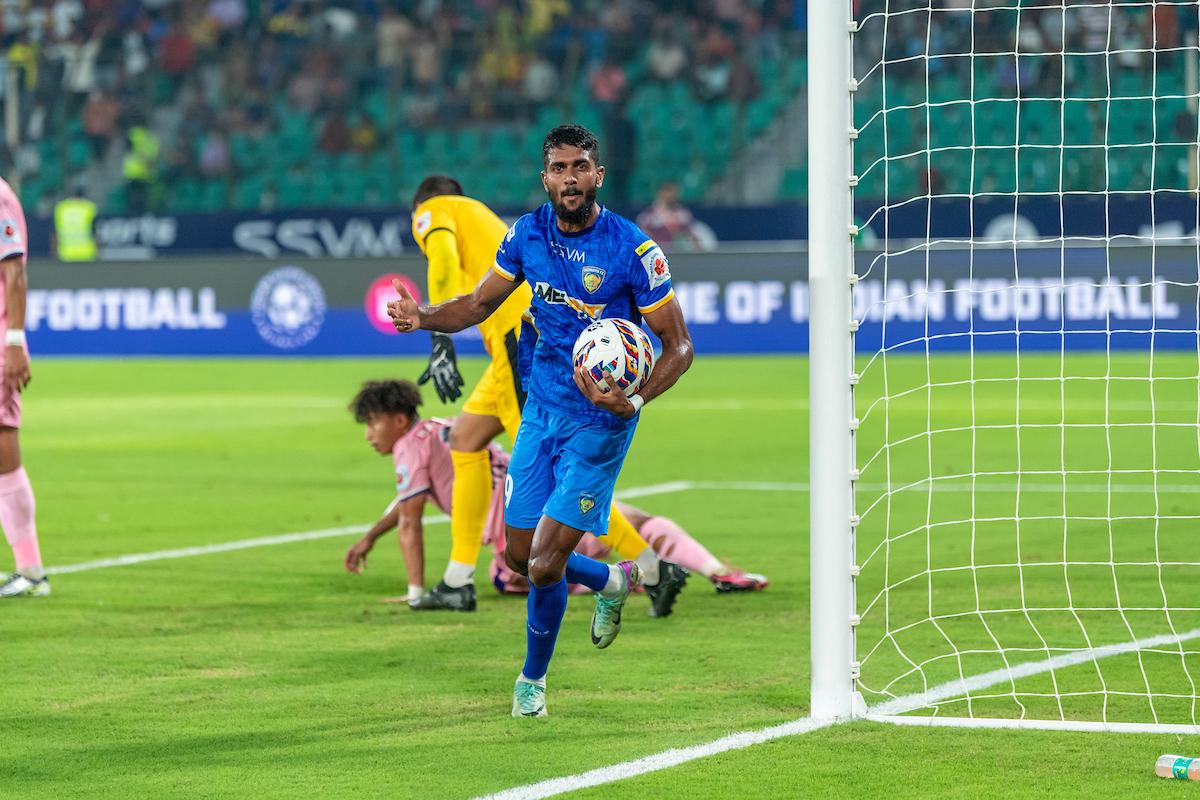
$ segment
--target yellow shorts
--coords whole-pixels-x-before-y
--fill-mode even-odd
[[[512,441],[515,441],[520,422],[523,396],[518,394],[520,390],[520,377],[508,359],[506,351],[501,350],[490,362],[483,375],[470,394],[463,407],[465,413],[498,418]]]

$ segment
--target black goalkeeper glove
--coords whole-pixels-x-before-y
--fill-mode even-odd
[[[428,366],[418,379],[418,384],[423,385],[432,379],[435,388],[440,400],[444,403],[452,402],[461,397],[464,381],[457,367],[455,350],[451,337],[445,333],[431,332],[432,350]]]

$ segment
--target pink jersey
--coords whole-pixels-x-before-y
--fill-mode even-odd
[[[15,193],[7,182],[0,178],[0,261],[18,255],[23,265],[27,260],[27,234],[25,216],[20,202]],[[0,328],[7,329],[4,288],[2,274],[0,274]]]
[[[433,503],[446,514],[452,514],[452,496],[454,469],[449,446],[449,434],[452,421],[433,418],[419,421],[393,446],[393,461],[395,466],[397,495],[402,502],[427,491]],[[507,470],[508,456],[498,445],[493,444],[489,446],[494,475],[502,477]],[[503,496],[502,490],[494,493]]]

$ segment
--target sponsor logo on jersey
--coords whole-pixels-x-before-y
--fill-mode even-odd
[[[310,274],[299,267],[284,266],[267,273],[256,285],[251,298],[251,316],[256,329],[261,337],[270,344],[280,349],[295,349],[312,341],[320,331],[325,320],[326,300],[321,284]]]
[[[565,305],[573,309],[583,318],[598,319],[605,308],[605,304],[589,304],[568,295],[564,292],[551,286],[545,282],[538,282],[533,288],[534,294],[544,302],[553,305]]]
[[[548,244],[552,252],[567,260],[582,262],[586,260],[586,251],[567,247],[558,242],[552,241]]]
[[[593,293],[599,289],[605,279],[606,271],[600,268],[592,266],[583,267],[582,274],[582,282],[587,292]]]
[[[397,480],[397,492],[405,491],[411,484],[411,472],[408,464],[402,464],[397,466],[396,470]]]
[[[590,512],[595,507],[596,503],[595,498],[589,494],[582,494],[579,500],[579,506],[581,513],[586,514]]]
[[[431,228],[431,211],[427,210],[416,217],[414,221],[414,228],[417,236],[422,236]]]
[[[647,240],[637,247],[635,251],[639,257],[643,255],[649,249],[657,246],[654,240]]]
[[[640,255],[642,265],[646,271],[651,289],[656,288],[670,279],[669,265],[665,256],[662,251],[657,245],[653,245],[649,250]]]

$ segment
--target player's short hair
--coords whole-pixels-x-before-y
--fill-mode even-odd
[[[556,148],[562,146],[574,146],[589,152],[594,163],[598,165],[600,161],[600,146],[597,137],[589,129],[577,124],[567,124],[555,127],[545,137],[542,150],[543,164],[549,164],[550,153]]]
[[[377,381],[366,381],[349,405],[349,409],[354,415],[357,422],[366,423],[371,415],[380,413],[387,414],[403,413],[414,419],[418,416],[417,409],[422,403],[420,391],[413,382],[406,380],[381,380]]]
[[[412,203],[413,210],[430,198],[445,195],[464,195],[463,189],[460,183],[453,178],[445,175],[430,175],[421,182],[414,195]]]

